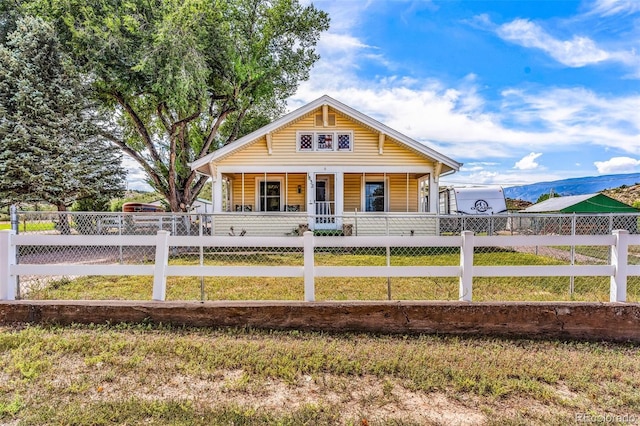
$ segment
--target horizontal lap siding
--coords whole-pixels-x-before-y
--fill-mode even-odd
[[[390,216],[388,218],[380,217],[369,217],[365,214],[355,219],[349,218],[348,221],[354,223],[354,235],[363,236],[375,236],[386,235],[388,226],[388,235],[401,236],[431,236],[436,235],[436,219],[434,216],[406,217],[407,218]],[[384,244],[384,239],[381,239],[381,243]]]
[[[288,205],[295,205],[300,206],[300,211],[306,211],[305,199],[306,183],[306,174],[288,174],[287,176],[283,173],[278,174],[270,173],[266,175],[268,181],[271,178],[281,178],[283,183],[283,190],[287,187],[287,195],[283,202]],[[244,176],[245,189],[244,190],[244,205],[252,205],[252,211],[258,211],[256,204],[256,178],[264,179],[264,173],[246,173]],[[242,174],[239,173],[230,175],[233,179],[232,202],[232,211],[235,211],[235,205],[242,205]],[[301,193],[296,192],[299,185],[301,188]]]
[[[225,236],[230,234],[233,227],[233,233],[238,236],[244,231],[246,236],[274,236],[295,235],[300,225],[307,225],[307,216],[292,213],[285,214],[265,215],[254,214],[240,215],[231,214],[217,215],[213,218],[213,235]],[[416,217],[372,217],[365,214],[358,214],[357,218],[353,216],[345,217],[343,224],[349,224],[353,226],[353,235],[366,236],[379,236],[387,234],[387,226],[389,235],[402,236],[414,236],[436,235],[436,217],[427,215]],[[381,238],[381,245],[385,244]]]
[[[361,184],[362,175],[358,174],[344,174],[344,211],[347,212],[362,211],[361,200]]]
[[[255,201],[255,174],[245,174],[244,179],[244,205],[251,205],[254,211],[256,210]],[[233,179],[232,206],[232,210],[235,211],[235,206],[243,204],[243,196],[242,185],[243,183],[241,174],[236,174]]]
[[[378,143],[379,137],[378,132],[373,131],[343,116],[336,114],[336,126],[324,127],[316,127],[314,118],[316,114],[322,113],[320,108],[272,135],[272,154],[268,155],[265,137],[219,161],[219,165],[227,166],[232,165],[255,165],[346,166],[384,165],[388,166],[431,165],[429,160],[404,147],[387,137],[384,147],[384,153],[380,156]],[[354,136],[352,152],[337,151],[333,152],[296,152],[296,131],[325,131],[329,132],[351,130]]]
[[[288,190],[286,204],[294,206],[299,206],[300,211],[306,211],[306,206],[305,202],[306,198],[306,174],[288,174]],[[297,192],[298,186],[300,186],[301,192],[299,193]]]
[[[407,174],[390,174],[388,179],[389,183],[389,208],[391,212],[418,212],[417,197],[418,186],[415,174],[409,174],[409,181],[407,182]],[[408,193],[407,190],[407,183],[408,185]]]
[[[228,235],[232,232],[230,228],[233,228],[233,234],[241,238],[240,235],[244,230],[244,235],[251,236],[274,236],[297,235],[293,232],[297,230],[299,225],[308,223],[306,216],[300,216],[293,213],[288,213],[287,215],[281,214],[277,216],[241,215],[236,215],[228,214],[215,216],[213,222],[213,235],[224,236]]]

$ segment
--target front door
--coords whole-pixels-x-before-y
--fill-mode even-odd
[[[315,229],[331,229],[335,228],[335,204],[334,197],[335,191],[333,187],[334,185],[334,175],[316,175],[315,184],[315,211],[316,215],[315,220]]]

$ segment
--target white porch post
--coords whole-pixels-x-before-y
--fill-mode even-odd
[[[344,211],[344,172],[337,172],[335,175],[335,206],[336,224],[338,229],[342,229],[342,218]]]
[[[309,229],[311,230],[315,229],[315,188],[314,183],[315,177],[315,173],[311,172],[307,172],[306,192],[306,196],[307,212]]]
[[[221,172],[217,171],[212,177],[213,181],[212,183],[213,187],[212,189],[213,205],[213,212],[216,213],[222,212],[222,197],[223,193],[222,186],[223,188],[222,181],[222,176]]]
[[[439,198],[439,187],[438,180],[434,177],[434,173],[429,173],[429,184],[428,188],[429,194],[429,212],[436,213],[440,213],[438,212]]]

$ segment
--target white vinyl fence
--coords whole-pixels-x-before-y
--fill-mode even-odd
[[[295,277],[303,279],[305,301],[311,302],[316,300],[315,278],[334,277],[453,277],[459,281],[458,300],[472,302],[474,277],[608,277],[610,283],[609,302],[625,302],[627,298],[627,277],[640,276],[640,265],[629,262],[629,246],[640,246],[640,235],[632,235],[626,230],[617,230],[609,235],[523,235],[479,236],[465,230],[458,236],[316,236],[310,231],[304,232],[303,236],[264,237],[210,236],[173,236],[166,230],[157,231],[157,235],[59,235],[17,234],[13,231],[0,231],[0,300],[15,300],[18,293],[18,284],[20,276],[83,276],[144,275],[153,277],[153,300],[165,301],[167,277],[187,276],[200,277]],[[459,250],[459,265],[391,265],[387,259],[387,266],[317,266],[316,257],[319,251],[338,248],[346,250],[368,248],[386,248],[387,256],[392,248],[445,248]],[[480,266],[473,262],[480,248],[541,247],[600,246],[608,251],[605,264],[574,264],[550,265],[502,265]],[[285,266],[207,265],[169,264],[170,256],[184,247],[205,249],[210,248],[245,250],[267,249],[288,250],[302,254],[302,264]],[[152,249],[154,255],[131,265],[111,260],[106,264],[48,263],[44,255],[36,263],[17,256],[21,247],[34,248],[42,247],[52,251],[98,247],[120,248],[125,247],[144,247]]]

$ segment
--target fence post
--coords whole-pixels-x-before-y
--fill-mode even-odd
[[[169,250],[168,239],[170,232],[162,230],[157,231],[155,264],[154,271],[153,296],[152,295],[153,300],[160,301],[164,301],[166,297],[166,272],[168,264],[168,258]]]
[[[311,302],[315,301],[315,288],[314,277],[315,273],[314,268],[315,268],[314,249],[314,235],[312,231],[306,231],[303,233],[304,267],[304,298],[306,302]]]
[[[611,247],[611,263],[614,268],[614,274],[611,278],[610,283],[610,302],[625,302],[627,294],[627,275],[628,253],[628,240],[629,232],[626,230],[616,230],[612,232],[616,238],[616,242],[614,246]]]
[[[464,231],[461,233],[462,239],[462,243],[460,255],[460,261],[461,273],[459,281],[459,300],[464,301],[471,302],[472,300],[473,263],[474,247],[474,235],[472,231]]]
[[[17,235],[19,232],[19,219],[18,210],[16,205],[11,205],[10,208],[10,219],[11,227],[15,232]],[[25,233],[26,231],[26,225],[25,227]]]
[[[16,234],[14,230],[2,230],[0,233],[0,300],[6,300],[13,301],[16,297],[17,281],[16,276],[11,274],[11,265],[16,264],[16,249],[11,243],[12,236]]]

